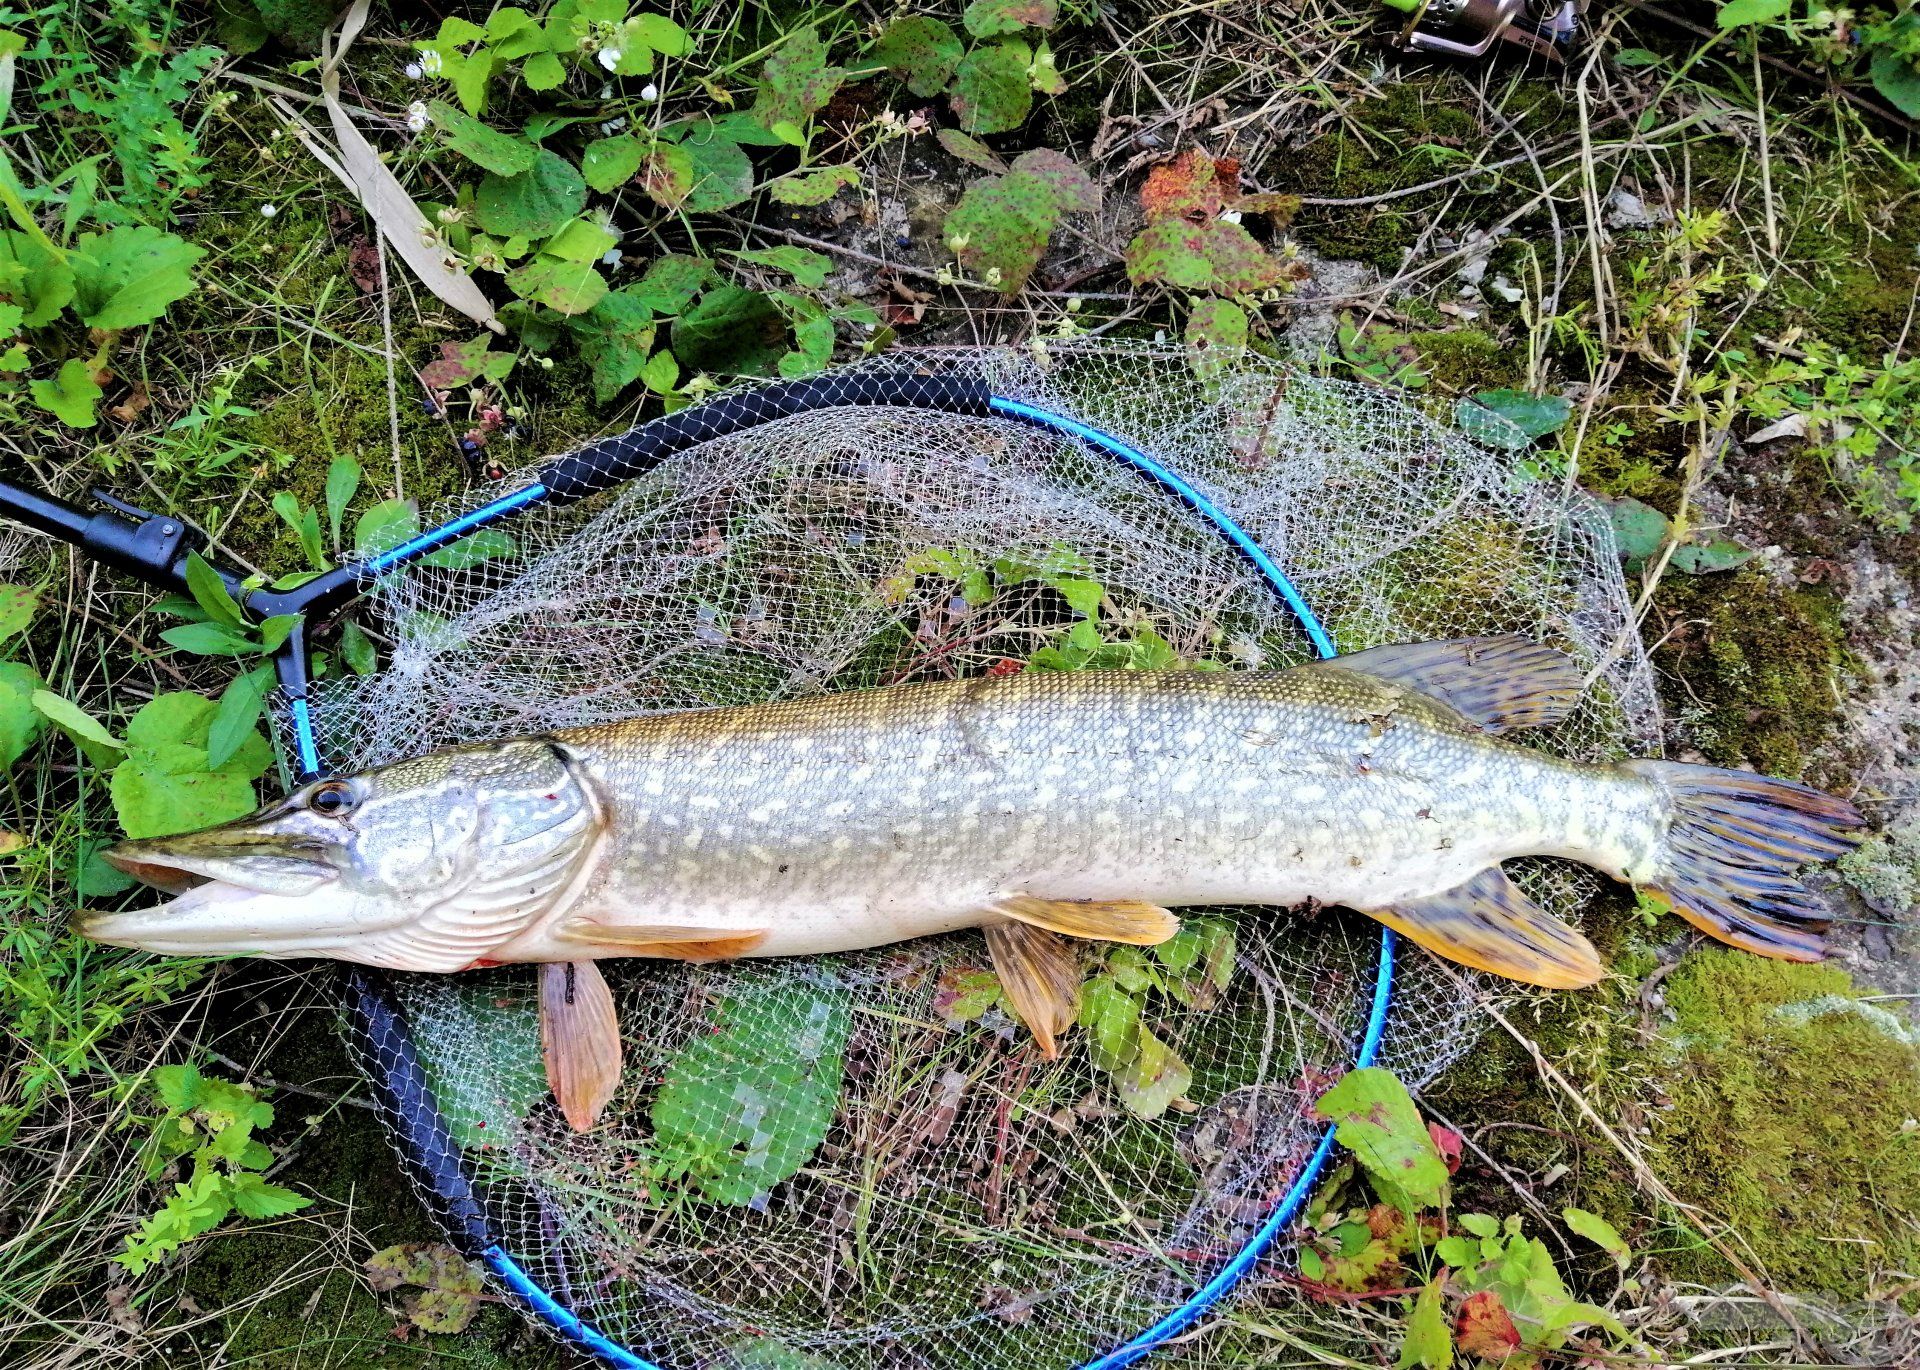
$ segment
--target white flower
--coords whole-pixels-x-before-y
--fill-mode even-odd
[[[599,92],[599,99],[604,100],[611,99],[613,94],[613,88],[611,84],[603,84]]]
[[[1239,224],[1242,220],[1242,212],[1233,210],[1222,211],[1219,217],[1222,222],[1233,224]]]
[[[410,104],[407,111],[406,120],[407,127],[414,133],[421,133],[428,127],[429,121],[428,109],[425,103],[416,101]]]
[[[610,268],[616,268],[620,266],[623,259],[620,251],[617,247],[608,250],[601,259],[602,264]]]
[[[623,117],[619,117],[603,122],[600,126],[603,135],[610,136],[619,132],[626,126],[627,120]]]
[[[436,50],[426,49],[421,51],[419,65],[422,73],[429,76],[438,75],[442,69],[442,57]]]
[[[403,69],[405,76],[411,80],[420,80],[424,74],[424,68],[420,62],[409,62]]]
[[[659,94],[657,85],[650,83],[640,91],[640,99],[644,102],[652,102],[658,100]]]
[[[278,212],[277,206],[271,203],[266,203],[260,206],[259,213],[263,218],[272,219]]]
[[[617,48],[607,46],[599,49],[596,55],[597,59],[604,69],[610,72],[614,71],[622,59],[623,53]]]

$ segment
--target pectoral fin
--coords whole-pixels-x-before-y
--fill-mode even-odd
[[[1070,1026],[1077,1015],[1081,975],[1077,950],[1069,940],[1041,928],[1017,923],[989,925],[984,930],[997,977],[1010,1007],[1031,1032],[1044,1058],[1057,1059],[1056,1037]]]
[[[703,926],[635,924],[601,921],[577,914],[558,923],[554,934],[557,939],[599,954],[614,954],[700,962],[729,959],[747,954],[767,936],[767,929],[744,929]]]
[[[540,1018],[544,1061],[550,1088],[571,1128],[586,1133],[595,1123],[620,1082],[622,1048],[618,1022],[610,989],[593,961],[543,963],[540,968]]]
[[[1140,901],[1122,900],[1053,900],[1017,894],[995,901],[992,910],[1011,920],[1072,938],[1109,941],[1138,945],[1156,945],[1173,937],[1179,931],[1180,921],[1167,909]]]
[[[1595,949],[1581,933],[1546,913],[1514,885],[1496,865],[1453,890],[1423,899],[1364,912],[1443,958],[1522,982],[1552,988],[1575,988],[1594,984],[1604,972]]]

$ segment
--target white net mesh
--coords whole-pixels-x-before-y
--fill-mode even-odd
[[[837,957],[696,967],[634,960],[603,963],[622,1012],[627,1074],[602,1127],[576,1137],[545,1096],[531,968],[395,982],[453,1157],[476,1182],[493,1234],[552,1296],[620,1344],[671,1369],[714,1364],[1070,1366],[1112,1350],[1178,1306],[1252,1236],[1318,1142],[1311,1100],[1353,1062],[1374,993],[1378,928],[1344,912],[1221,911],[1197,966],[1090,948],[1088,969],[1128,989],[1156,1046],[1107,1059],[1078,1031],[1054,1064],[1040,1060],[994,998],[982,940],[969,933]],[[327,769],[350,770],[445,745],[680,708],[1008,668],[1062,642],[1082,617],[1061,593],[1060,573],[1104,586],[1101,635],[1137,660],[1156,635],[1184,660],[1284,666],[1312,654],[1271,587],[1202,515],[1077,442],[1005,420],[851,407],[802,415],[699,446],[608,495],[530,515],[454,555],[385,578],[372,598],[392,659],[380,675],[321,686],[313,707]],[[915,353],[914,366],[986,379],[993,392],[1072,417],[1138,446],[1205,492],[1292,575],[1343,651],[1396,641],[1518,630],[1569,650],[1592,672],[1582,707],[1538,743],[1591,759],[1654,747],[1657,709],[1605,520],[1578,492],[1469,444],[1383,392],[1254,362],[1203,385],[1174,350],[1085,345]],[[1459,980],[1412,952],[1399,968],[1381,1062],[1417,1084],[1464,1049],[1475,1013]],[[1584,870],[1542,861],[1515,872],[1547,908],[1574,920],[1595,886]],[[1191,1075],[1177,1099],[1152,1098],[1153,1072],[1139,1054],[1164,1049]]]

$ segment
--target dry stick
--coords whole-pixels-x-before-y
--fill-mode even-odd
[[[387,262],[386,235],[376,229],[374,239],[377,256],[385,361],[385,374],[389,413],[395,498],[404,498],[400,428],[390,289]]]
[[[1513,1025],[1492,1001],[1484,1002],[1485,1011],[1530,1056],[1540,1077],[1564,1094],[1627,1163],[1641,1189],[1680,1213],[1702,1238],[1791,1329],[1801,1342],[1811,1344],[1811,1340],[1784,1300],[1764,1282],[1732,1248],[1697,1219],[1691,1206],[1683,1202],[1651,1169],[1637,1152],[1604,1120],[1590,1102],[1546,1058],[1539,1045]],[[1465,993],[1468,989],[1465,980],[1449,967],[1441,967]]]
[[[1777,260],[1780,250],[1778,227],[1772,178],[1767,113],[1759,50],[1756,41],[1753,51],[1753,75],[1755,91],[1756,113],[1759,125],[1759,152],[1763,198],[1768,246],[1771,258]]]

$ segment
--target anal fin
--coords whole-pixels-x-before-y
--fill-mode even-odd
[[[593,961],[543,963],[540,967],[540,1020],[544,1062],[550,1088],[571,1129],[584,1133],[593,1127],[618,1085],[621,1072],[622,1049],[618,1021],[610,989]]]
[[[1364,912],[1438,955],[1461,964],[1521,982],[1551,988],[1578,988],[1596,983],[1604,973],[1597,952],[1583,934],[1545,912],[1512,883],[1497,865],[1457,888],[1427,898]]]
[[[706,926],[631,924],[603,921],[577,914],[560,922],[553,933],[558,940],[580,946],[584,952],[605,955],[626,955],[699,962],[730,959],[747,954],[766,938],[768,929],[742,929]]]
[[[1018,923],[988,925],[984,931],[996,974],[1009,1005],[1032,1034],[1043,1056],[1050,1061],[1058,1057],[1057,1037],[1071,1025],[1078,1013],[1081,974],[1077,949],[1067,939],[1041,928]]]
[[[1168,910],[1156,905],[1134,900],[1056,900],[1018,894],[998,900],[990,907],[1005,918],[1067,937],[1154,946],[1171,938],[1179,931],[1180,921]]]

